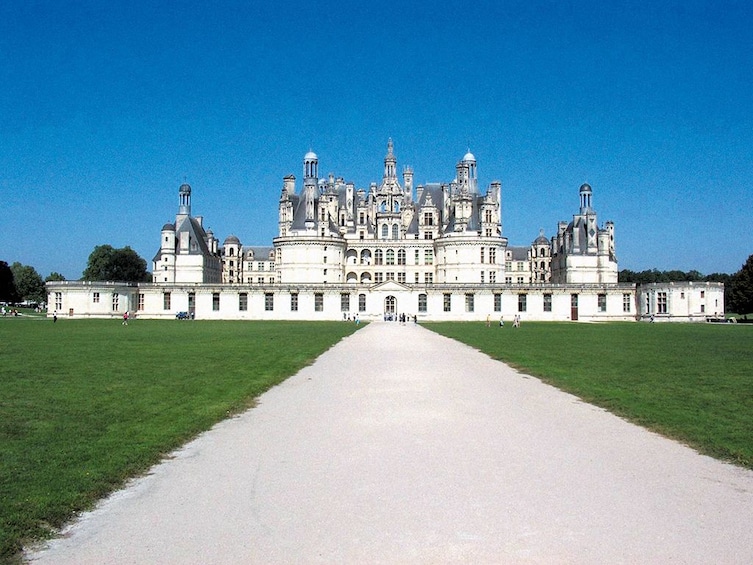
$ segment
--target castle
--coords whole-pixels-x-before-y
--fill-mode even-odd
[[[221,245],[199,216],[192,215],[190,185],[180,185],[176,221],[162,226],[160,246],[152,262],[152,284],[97,283],[49,284],[51,309],[75,315],[110,315],[126,309],[144,317],[173,317],[179,312],[203,319],[395,319],[403,314],[422,320],[466,320],[517,315],[529,320],[633,320],[666,310],[668,291],[654,289],[646,299],[633,284],[619,284],[613,222],[598,226],[591,187],[584,183],[579,190],[579,208],[570,222],[560,222],[551,241],[541,232],[529,246],[509,246],[502,228],[502,184],[496,180],[483,190],[478,186],[477,161],[469,150],[456,165],[453,180],[414,186],[413,168],[405,167],[399,179],[393,141],[388,140],[382,179],[363,188],[334,175],[319,177],[319,157],[310,150],[303,158],[303,186],[297,188],[294,174],[283,177],[278,213],[278,233],[270,247],[244,246],[234,234],[227,237]],[[675,317],[692,319],[723,310],[721,291],[712,283],[696,283],[697,290],[684,283],[683,290],[693,296]]]

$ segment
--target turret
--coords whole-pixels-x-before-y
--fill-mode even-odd
[[[185,216],[190,216],[191,212],[191,188],[189,184],[185,183],[180,186],[179,191],[179,206],[178,215]]]

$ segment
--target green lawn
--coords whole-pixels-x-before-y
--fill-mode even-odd
[[[753,326],[737,324],[623,323],[597,324],[560,323],[524,323],[520,329],[513,329],[509,321],[504,328],[477,323],[425,323],[429,329],[463,342],[596,405],[665,435],[679,440],[707,454],[753,468]]]
[[[30,317],[0,318],[0,561],[11,561],[23,542],[44,536],[67,521],[75,513],[121,485],[128,478],[146,470],[162,456],[220,420],[251,405],[256,396],[296,372],[357,327],[343,322],[195,322],[134,320],[125,328],[119,320],[52,320]]]

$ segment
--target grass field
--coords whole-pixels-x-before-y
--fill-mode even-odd
[[[305,323],[279,322],[192,322],[133,320],[126,328],[117,320],[52,320],[31,317],[15,318],[0,318],[0,562],[12,561],[24,541],[42,537],[65,523],[75,513],[121,485],[128,478],[146,470],[162,456],[220,420],[251,405],[257,395],[295,373],[344,336],[356,331],[356,325],[339,322]]]
[[[753,469],[753,327],[740,325],[615,323],[608,324],[526,323],[514,330],[509,323],[503,328],[477,323],[437,323],[424,325],[432,330],[465,343],[598,406],[667,436],[677,439],[707,454]]]

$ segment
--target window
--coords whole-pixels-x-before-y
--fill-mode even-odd
[[[700,291],[700,298],[705,298],[705,291],[701,290],[703,291]]]
[[[480,283],[483,284],[485,283],[485,273],[486,272],[482,271],[480,273]]]
[[[248,307],[248,294],[246,293],[240,293],[239,296],[239,311],[247,311]]]
[[[523,271],[524,269],[524,263],[520,261],[518,262],[517,263],[517,271]]]
[[[137,310],[142,311],[144,310],[145,297],[144,293],[139,293],[138,297],[138,301]]]
[[[492,221],[492,214],[491,210],[486,210],[485,213],[485,222],[487,223],[491,223]]]
[[[427,265],[433,265],[433,249],[426,249],[424,252],[424,263]]]
[[[385,224],[383,224],[381,230],[381,235],[382,239],[387,239],[388,235],[388,226]]]
[[[397,279],[399,283],[406,283],[406,276],[405,272],[399,272],[397,275]]]
[[[400,265],[406,265],[406,251],[403,249],[399,249],[397,255],[397,264]]]
[[[219,311],[220,307],[220,294],[218,293],[213,293],[213,298],[212,296],[213,304],[213,311]]]
[[[425,240],[429,240],[433,239],[433,233],[429,231],[426,231],[424,234],[424,238]]]
[[[360,212],[359,215],[359,224],[362,225],[365,223],[365,216],[364,212]],[[363,233],[362,231],[361,233]]]
[[[433,273],[426,273],[424,274],[425,284],[433,284]]]
[[[383,279],[384,276],[382,272],[375,272],[375,275],[374,280],[376,284],[381,283],[383,282],[384,278]]]
[[[496,293],[492,296],[494,296],[494,311],[497,312],[501,312],[502,308],[502,297],[500,293]]]
[[[291,293],[290,296],[290,307],[291,311],[298,311],[298,293]]]
[[[657,314],[667,314],[667,292],[657,292]]]
[[[166,310],[170,310],[171,308],[171,294],[170,292],[167,292],[163,293],[163,309]]]
[[[496,249],[491,247],[489,249],[489,263],[492,264],[496,264]]]
[[[323,293],[315,293],[314,296],[314,307],[315,311],[320,312],[324,311],[323,310]]]
[[[508,277],[510,276],[506,277],[505,278],[505,284],[512,284],[512,277]]]
[[[517,284],[524,284],[524,277],[517,277]]]
[[[194,292],[190,292],[188,295],[188,306],[189,312],[194,312],[195,310],[196,297]]]
[[[495,284],[496,282],[496,271],[490,271],[489,274],[489,281],[491,284]]]
[[[420,253],[418,249],[415,249],[414,260],[414,264],[418,265],[419,263],[419,259]]]
[[[599,294],[597,297],[598,312],[606,312],[607,306],[607,299],[606,294]]]
[[[377,265],[382,265],[383,263],[383,252],[381,249],[377,249],[374,254],[374,264]]]
[[[452,295],[448,293],[444,293],[446,294],[443,294],[443,311],[446,312],[450,312],[451,310],[451,297]]]
[[[543,311],[546,312],[552,312],[552,294],[544,294],[543,297]]]
[[[264,297],[265,299],[265,311],[273,311],[274,309],[274,294],[272,293],[265,293]]]
[[[364,294],[359,294],[359,312],[365,312],[366,310],[366,295]]]
[[[395,273],[393,272],[387,272],[386,275],[386,279],[387,281],[394,280],[395,278]]]
[[[388,249],[386,252],[386,264],[389,265],[394,265],[395,263],[395,253],[393,249]]]
[[[512,269],[512,265],[511,261],[506,261],[505,264],[505,270],[507,271],[511,271]]]
[[[112,310],[116,312],[119,308],[119,294],[117,293],[113,293],[112,298]]]
[[[54,293],[55,301],[55,310],[62,310],[62,292],[56,292]]]
[[[518,297],[518,312],[526,312],[527,308],[527,295],[525,294],[519,294]]]
[[[424,224],[427,226],[432,226],[433,224],[433,214],[430,212],[425,212],[424,215]]]
[[[393,239],[397,240],[399,237],[399,229],[398,224],[393,224],[392,229],[392,239]]]
[[[414,280],[415,284],[419,284],[419,278],[420,276],[418,272],[414,273]]]
[[[631,312],[631,295],[627,293],[623,293],[623,312],[627,313]]]
[[[466,293],[465,298],[466,312],[474,312],[474,307],[475,295],[472,293]]]
[[[482,247],[480,249],[480,263],[482,263],[482,265],[485,261],[485,249],[486,248]]]
[[[418,311],[421,312],[427,312],[427,295],[422,293],[423,294],[419,294],[418,299]]]
[[[349,312],[350,310],[350,294],[348,293],[341,293],[341,311],[344,312]]]
[[[100,301],[100,293],[98,292],[94,292],[93,295],[93,302],[95,303],[99,303]]]
[[[701,304],[701,305],[700,309],[701,313],[705,313],[705,304]]]

